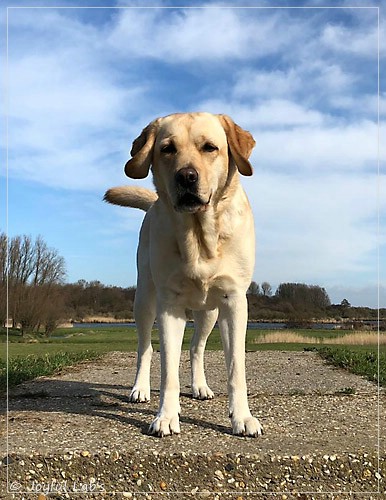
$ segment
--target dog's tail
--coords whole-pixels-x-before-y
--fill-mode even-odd
[[[158,198],[157,194],[155,192],[145,188],[129,186],[118,187],[110,188],[105,194],[103,199],[108,203],[140,209],[146,211],[153,205]]]

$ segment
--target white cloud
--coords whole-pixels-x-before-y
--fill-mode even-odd
[[[351,73],[342,69],[340,65],[336,63],[330,63],[321,59],[316,59],[316,54],[312,60],[305,63],[302,61],[292,65],[287,70],[279,70],[275,69],[271,71],[246,69],[237,73],[237,79],[234,89],[234,95],[239,98],[244,97],[260,96],[267,98],[287,97],[301,94],[305,96],[309,93],[327,94],[333,92],[347,92],[355,81],[356,77]]]
[[[326,285],[354,284],[369,273],[375,273],[376,265],[377,230],[376,226],[377,210],[377,176],[321,175],[317,177],[301,176],[295,177],[263,172],[256,168],[254,177],[243,182],[246,189],[255,214],[257,253],[255,276],[258,282],[265,280],[276,284],[287,281],[308,282],[312,281]],[[382,200],[380,209],[385,210],[386,200]]]
[[[293,101],[282,99],[271,99],[258,102],[249,101],[247,105],[236,100],[210,99],[199,103],[198,108],[206,110],[213,113],[224,113],[229,115],[244,128],[257,130],[266,128],[278,130],[290,127],[308,127],[312,128],[322,124],[326,117],[317,110],[310,109]]]
[[[287,97],[292,95],[300,89],[303,83],[297,70],[293,67],[287,71],[282,70],[264,71],[258,71],[248,68],[238,73],[236,82],[233,91],[236,98],[247,98],[259,96],[264,97],[268,99],[274,97]]]
[[[341,113],[354,115],[356,119],[365,118],[375,121],[377,120],[378,101],[378,97],[376,93],[370,94],[363,92],[357,96],[355,93],[337,93],[329,95],[329,102],[332,107]],[[380,97],[380,115],[381,117],[386,115],[386,101]]]
[[[352,84],[354,79],[353,75],[346,72],[342,70],[341,66],[337,64],[326,64],[321,61],[319,61],[310,66],[315,73],[319,71],[319,75],[315,77],[320,87],[322,87],[327,91],[333,92],[345,90]]]
[[[60,127],[73,126],[86,126],[94,129],[102,126],[109,126],[114,125],[119,121],[123,103],[137,99],[142,90],[135,88],[125,90],[116,86],[108,74],[95,69],[84,71],[80,68],[72,65],[66,53],[59,51],[55,54],[47,54],[43,56],[31,56],[16,60],[11,57],[9,61],[10,93],[10,117],[35,120],[51,120],[50,127],[55,127],[58,123]],[[85,59],[89,54],[84,54]]]
[[[101,36],[101,28],[90,22],[83,22],[81,18],[74,14],[78,12],[70,8],[57,9],[53,8],[40,9],[29,6],[25,9],[21,8],[14,9],[10,8],[8,14],[8,48],[10,59],[15,58],[22,59],[26,53],[40,55],[50,54],[54,57],[58,49],[60,58],[67,57],[65,63],[69,66],[77,66],[80,61],[85,71],[94,65],[95,57],[83,58],[84,52],[98,54],[99,58],[104,54],[105,41]],[[89,9],[90,17],[93,11]]]
[[[47,185],[75,189],[98,189],[110,179],[113,163],[129,150],[128,128],[122,113],[130,108],[130,104],[140,97],[142,90],[134,88],[126,90],[114,85],[109,76],[101,72],[89,71],[79,75],[61,59],[62,53],[58,51],[56,58],[46,57],[31,57],[17,61],[9,60],[10,81],[9,146],[9,175],[37,181]],[[119,162],[123,164],[124,158]]]
[[[250,67],[244,68],[236,72],[235,81],[231,96],[234,101],[242,103],[246,100],[264,99],[268,101],[273,101],[277,99],[296,102],[299,106],[321,112],[325,115],[341,115],[350,116],[356,119],[360,118],[375,119],[377,108],[377,76],[376,72],[364,74],[356,68],[348,68],[339,57],[332,61],[320,56],[319,51],[313,53],[312,49],[304,49],[307,53],[292,62],[290,66],[285,69],[262,70]],[[303,62],[306,57],[307,62]]]
[[[294,127],[304,126],[313,127],[321,125],[324,120],[323,115],[319,112],[311,109],[307,109],[297,103],[282,99],[271,99],[260,104],[256,109],[254,115],[255,126],[262,127],[278,126],[281,128],[285,128],[289,126]]]
[[[269,131],[255,128],[255,138],[257,142],[254,158],[257,164],[261,164],[274,169],[291,168],[293,175],[300,171],[309,170],[326,173],[344,171],[349,172],[354,175],[365,170],[376,171],[377,159],[378,132],[377,124],[369,121],[364,121],[359,123],[346,124],[311,128],[300,127],[289,130]]]
[[[122,165],[125,160],[123,154],[128,154],[129,146],[128,128],[121,113],[129,107],[128,103],[133,102],[140,96],[141,90],[134,88],[126,90],[116,87],[105,73],[88,72],[84,74],[77,74],[61,60],[61,52],[58,51],[56,60],[50,57],[38,58],[31,57],[21,61],[10,60],[10,85],[9,154],[9,172],[12,177],[19,177],[39,182],[46,185],[71,189],[98,189],[107,184],[114,170],[115,164]],[[117,175],[120,168],[116,168]]]
[[[323,30],[321,38],[321,42],[327,47],[336,51],[358,55],[376,59],[378,52],[378,30],[375,21],[372,27],[367,27],[366,29],[356,30],[354,37],[353,34],[353,30],[345,26],[329,24]]]
[[[147,89],[145,85],[137,86],[132,84],[126,87],[119,83],[120,73],[112,69],[104,54],[99,51],[102,38],[98,30],[80,22],[48,9],[37,15],[37,11],[21,11],[19,15],[12,14],[10,27],[9,82],[8,94],[9,98],[9,176],[35,181],[45,185],[69,189],[103,189],[116,179],[117,183],[122,177],[123,165],[130,149],[130,140],[141,129],[135,120],[127,124],[127,113],[134,113],[137,118],[138,105]],[[25,45],[24,36],[32,40],[28,50],[22,50]],[[24,35],[17,35],[21,29]],[[31,24],[31,18],[37,22]]]
[[[281,27],[283,11],[266,11],[262,10],[230,9],[212,5],[208,7],[193,9],[129,9],[121,11],[117,24],[107,40],[122,55],[128,57],[148,57],[173,63],[194,61],[217,64],[225,59],[233,59],[246,60],[252,57],[265,57],[285,47],[289,39],[299,38],[299,24],[288,18],[285,31]]]

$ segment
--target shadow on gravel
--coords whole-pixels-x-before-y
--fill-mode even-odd
[[[37,380],[22,385],[12,390],[9,395],[9,412],[25,411],[63,413],[85,415],[102,418],[134,426],[139,429],[142,434],[148,434],[149,424],[142,418],[147,415],[153,417],[156,413],[155,407],[149,409],[149,403],[131,403],[127,394],[131,387],[121,385],[59,380]],[[223,434],[232,434],[229,427],[224,426],[200,419],[187,416],[180,416],[181,423],[190,424],[202,428],[214,430]],[[181,399],[192,399],[191,394],[181,393]],[[152,398],[158,398],[159,390],[152,390]],[[1,413],[5,413],[5,409],[1,408]]]

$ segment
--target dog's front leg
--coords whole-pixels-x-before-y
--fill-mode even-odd
[[[207,311],[206,310],[193,312],[194,320],[194,333],[191,340],[190,352],[191,368],[192,392],[193,398],[200,399],[211,399],[215,396],[207,384],[204,367],[204,353],[207,340],[217,320],[218,314],[218,309]]]
[[[262,434],[262,427],[257,419],[252,416],[249,407],[247,397],[247,389],[245,371],[245,340],[247,324],[247,300],[245,294],[241,294],[227,298],[220,308],[219,319],[219,324],[224,350],[228,374],[228,382],[229,412],[232,423],[233,433],[237,435],[243,435],[255,437]]]
[[[185,328],[186,320],[185,310],[181,308],[161,308],[157,316],[160,337],[161,371],[160,406],[157,416],[150,426],[149,432],[161,437],[171,434],[180,432],[179,417],[180,412],[179,395],[180,390],[179,377],[179,368],[182,342]]]

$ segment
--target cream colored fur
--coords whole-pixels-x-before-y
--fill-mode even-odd
[[[158,198],[157,194],[153,191],[141,187],[125,186],[108,189],[104,197],[104,200],[110,203],[133,208],[137,208],[146,211],[153,205]]]
[[[245,373],[245,338],[247,322],[247,307],[246,292],[252,277],[255,250],[253,217],[248,200],[239,180],[239,174],[252,175],[252,167],[248,159],[255,142],[250,134],[237,125],[228,116],[203,113],[174,114],[156,119],[145,128],[132,145],[132,157],[124,167],[128,177],[145,178],[151,168],[157,194],[145,189],[131,187],[111,188],[104,197],[111,203],[147,210],[141,229],[137,260],[138,280],[134,310],[138,333],[138,362],[136,379],[130,397],[132,402],[146,402],[150,397],[151,330],[156,317],[160,336],[161,364],[160,404],[158,414],[150,426],[150,433],[162,436],[180,432],[179,378],[178,374],[180,355],[186,320],[186,308],[194,311],[195,329],[190,348],[193,398],[210,399],[214,396],[207,383],[204,370],[204,352],[206,341],[217,320],[220,329],[228,373],[229,412],[234,434],[257,436],[263,432],[258,420],[252,416],[248,406]],[[179,179],[185,169],[193,169],[198,178],[186,188]]]

